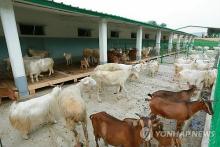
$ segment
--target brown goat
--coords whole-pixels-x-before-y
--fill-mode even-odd
[[[151,98],[158,97],[163,98],[167,100],[176,101],[188,101],[191,97],[196,95],[197,94],[196,90],[197,92],[197,87],[194,85],[190,85],[188,90],[182,90],[177,92],[162,90],[157,91],[152,93],[153,94],[148,94],[148,96],[153,97]]]
[[[153,136],[159,143],[159,147],[170,147],[172,146],[181,147],[181,139],[180,141],[179,137],[170,135],[171,134],[166,134],[164,135],[163,125],[162,122],[159,122],[159,119],[154,118],[152,121],[153,131]],[[128,122],[127,123],[132,126],[137,126],[138,122],[138,119],[132,118],[126,118],[122,121]],[[146,146],[151,146],[148,144],[143,144]],[[150,143],[149,141],[148,143]]]
[[[16,100],[17,99],[15,95],[15,93],[12,89],[6,88],[0,88],[0,103],[1,105],[1,101],[2,97],[7,97],[13,100]]]
[[[98,140],[102,137],[106,145],[111,144],[109,145],[118,146],[122,145],[124,147],[138,147],[146,141],[146,139],[151,139],[150,133],[151,134],[152,132],[151,121],[149,118],[145,117],[141,117],[138,121],[138,125],[136,126],[129,125],[126,121],[122,121],[110,115],[105,112],[98,112],[100,113],[92,114],[90,117],[94,131],[94,134],[96,143],[96,147],[99,147]],[[147,133],[147,135],[143,135],[143,137],[139,134],[142,133]],[[144,130],[146,132],[141,132]]]
[[[168,133],[164,135],[163,124],[163,123],[158,121],[157,125],[153,127],[153,137],[158,141],[159,145],[158,147],[169,147],[173,146],[177,147],[181,147],[181,140],[178,136],[177,138],[177,135],[168,134]]]
[[[136,60],[137,51],[138,50],[134,48],[134,49],[129,50],[129,54],[128,52],[129,59],[133,61]]]
[[[85,67],[86,71],[89,66],[90,68],[87,58],[85,58],[81,60],[81,64],[80,68],[82,71]]]
[[[123,57],[123,54],[120,53],[116,51],[108,51],[107,55],[108,59],[108,62],[111,63],[120,63]]]
[[[155,97],[151,99],[146,99],[144,100],[149,101],[149,105],[151,109],[151,113],[154,115],[159,115],[165,118],[170,119],[175,119],[177,122],[177,126],[176,130],[181,132],[181,128],[185,121],[187,120],[197,112],[203,110],[207,113],[211,115],[213,114],[213,112],[212,105],[210,100],[204,100],[191,102],[185,101],[173,102],[175,101],[167,101],[166,99],[159,97]]]

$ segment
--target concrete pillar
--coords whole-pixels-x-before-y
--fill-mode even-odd
[[[176,45],[177,51],[180,51],[180,47],[181,39],[181,35],[178,35],[177,38],[177,44]]]
[[[105,19],[104,19],[100,21],[99,26],[99,46],[100,60],[100,64],[104,64],[107,63],[107,23]]]
[[[28,92],[26,75],[25,74],[24,66],[21,49],[16,23],[13,7],[11,0],[0,0],[0,8],[1,20],[5,37],[9,55],[10,60],[13,74],[14,78],[15,84],[19,92],[19,94],[22,98],[22,96],[26,96],[29,94]]]
[[[161,35],[161,30],[159,30],[157,31],[156,40],[156,51],[159,56],[160,54],[160,49]]]
[[[173,34],[172,32],[169,36],[168,48],[168,52],[171,52],[173,47]]]
[[[187,36],[184,36],[183,45],[184,50],[185,50],[187,46],[188,38]]]
[[[190,36],[189,36],[187,44],[187,47],[190,51],[192,37]]]
[[[138,60],[142,60],[141,59],[142,54],[141,56],[142,48],[142,27],[139,27],[137,31],[136,43],[137,53],[136,59]]]
[[[192,46],[194,46],[194,43],[195,39],[196,38],[192,37]]]

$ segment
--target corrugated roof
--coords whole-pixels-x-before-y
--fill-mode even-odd
[[[138,25],[145,27],[150,28],[160,29],[169,31],[184,35],[188,35],[195,36],[195,35],[180,31],[178,31],[174,29],[163,27],[160,26],[147,23],[123,17],[109,14],[95,11],[85,9],[77,7],[74,7],[70,5],[67,5],[61,2],[61,3],[56,2],[52,1],[44,0],[14,0],[17,2],[22,3],[35,5],[51,9],[53,9],[61,11],[65,11],[73,13],[78,13],[86,15],[98,17],[108,19],[106,20],[110,19],[124,22],[133,24]]]

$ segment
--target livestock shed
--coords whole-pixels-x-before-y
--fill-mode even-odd
[[[119,48],[125,51],[131,48],[135,48],[137,51],[136,60],[141,60],[141,51],[143,47],[153,47],[156,53],[160,55],[174,51],[178,51],[187,47],[191,46],[195,37],[194,35],[168,28],[150,24],[113,15],[98,12],[79,8],[52,1],[42,0],[0,0],[0,10],[1,14],[0,27],[0,79],[3,81],[0,86],[6,86],[13,87],[13,90],[17,90],[20,96],[23,97],[35,92],[35,89],[41,88],[53,84],[61,83],[71,80],[75,81],[79,78],[87,76],[91,73],[91,68],[88,70],[80,70],[80,62],[83,58],[83,50],[86,48],[95,49],[99,49],[99,64],[107,63],[107,51],[112,48]],[[29,56],[28,49],[32,49],[36,51],[40,50],[46,51],[55,63],[55,73],[50,77],[42,78],[39,82],[31,83],[26,75],[23,57],[25,56]],[[69,66],[64,65],[65,60],[63,56],[65,52],[71,54],[74,65]],[[5,61],[10,61],[12,77],[6,69]],[[175,44],[173,40],[174,35],[177,38]]]

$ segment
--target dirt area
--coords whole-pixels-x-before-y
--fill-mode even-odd
[[[167,57],[163,59],[164,63],[160,65],[160,69],[158,75],[153,78],[149,77],[145,72],[141,72],[139,81],[127,81],[126,87],[129,92],[127,98],[123,92],[117,101],[117,96],[113,94],[116,88],[113,87],[105,88],[105,92],[103,92],[100,96],[103,102],[99,104],[95,96],[90,99],[86,96],[84,99],[87,105],[88,116],[96,112],[105,111],[110,114],[118,118],[122,119],[126,117],[133,117],[137,118],[136,113],[144,115],[149,115],[149,108],[148,104],[144,100],[148,94],[160,89],[172,90],[174,91],[179,90],[177,83],[172,80],[174,71],[172,63],[174,61],[173,57]],[[72,133],[65,128],[61,121],[53,125],[45,125],[30,134],[30,140],[24,140],[16,130],[12,128],[9,122],[8,118],[9,108],[12,101],[3,101],[3,103],[0,107],[0,137],[2,141],[4,147],[66,147],[73,146],[74,138]],[[190,129],[198,130],[202,130],[204,125],[205,113],[201,112],[202,113],[197,113],[190,126]],[[194,138],[190,137],[185,138],[187,139],[183,139],[183,147],[200,147],[201,137]],[[88,118],[88,123],[89,141],[90,147],[95,147],[95,142],[93,134],[93,130],[91,124],[91,122]],[[175,121],[171,120],[163,119],[162,120],[165,126],[165,130],[175,130]],[[81,132],[80,133],[81,141],[84,138],[81,126],[77,126],[77,130]],[[51,89],[48,89],[36,94],[40,95],[48,92]],[[104,146],[103,141],[100,141],[100,147]],[[152,142],[156,143],[155,141]]]

